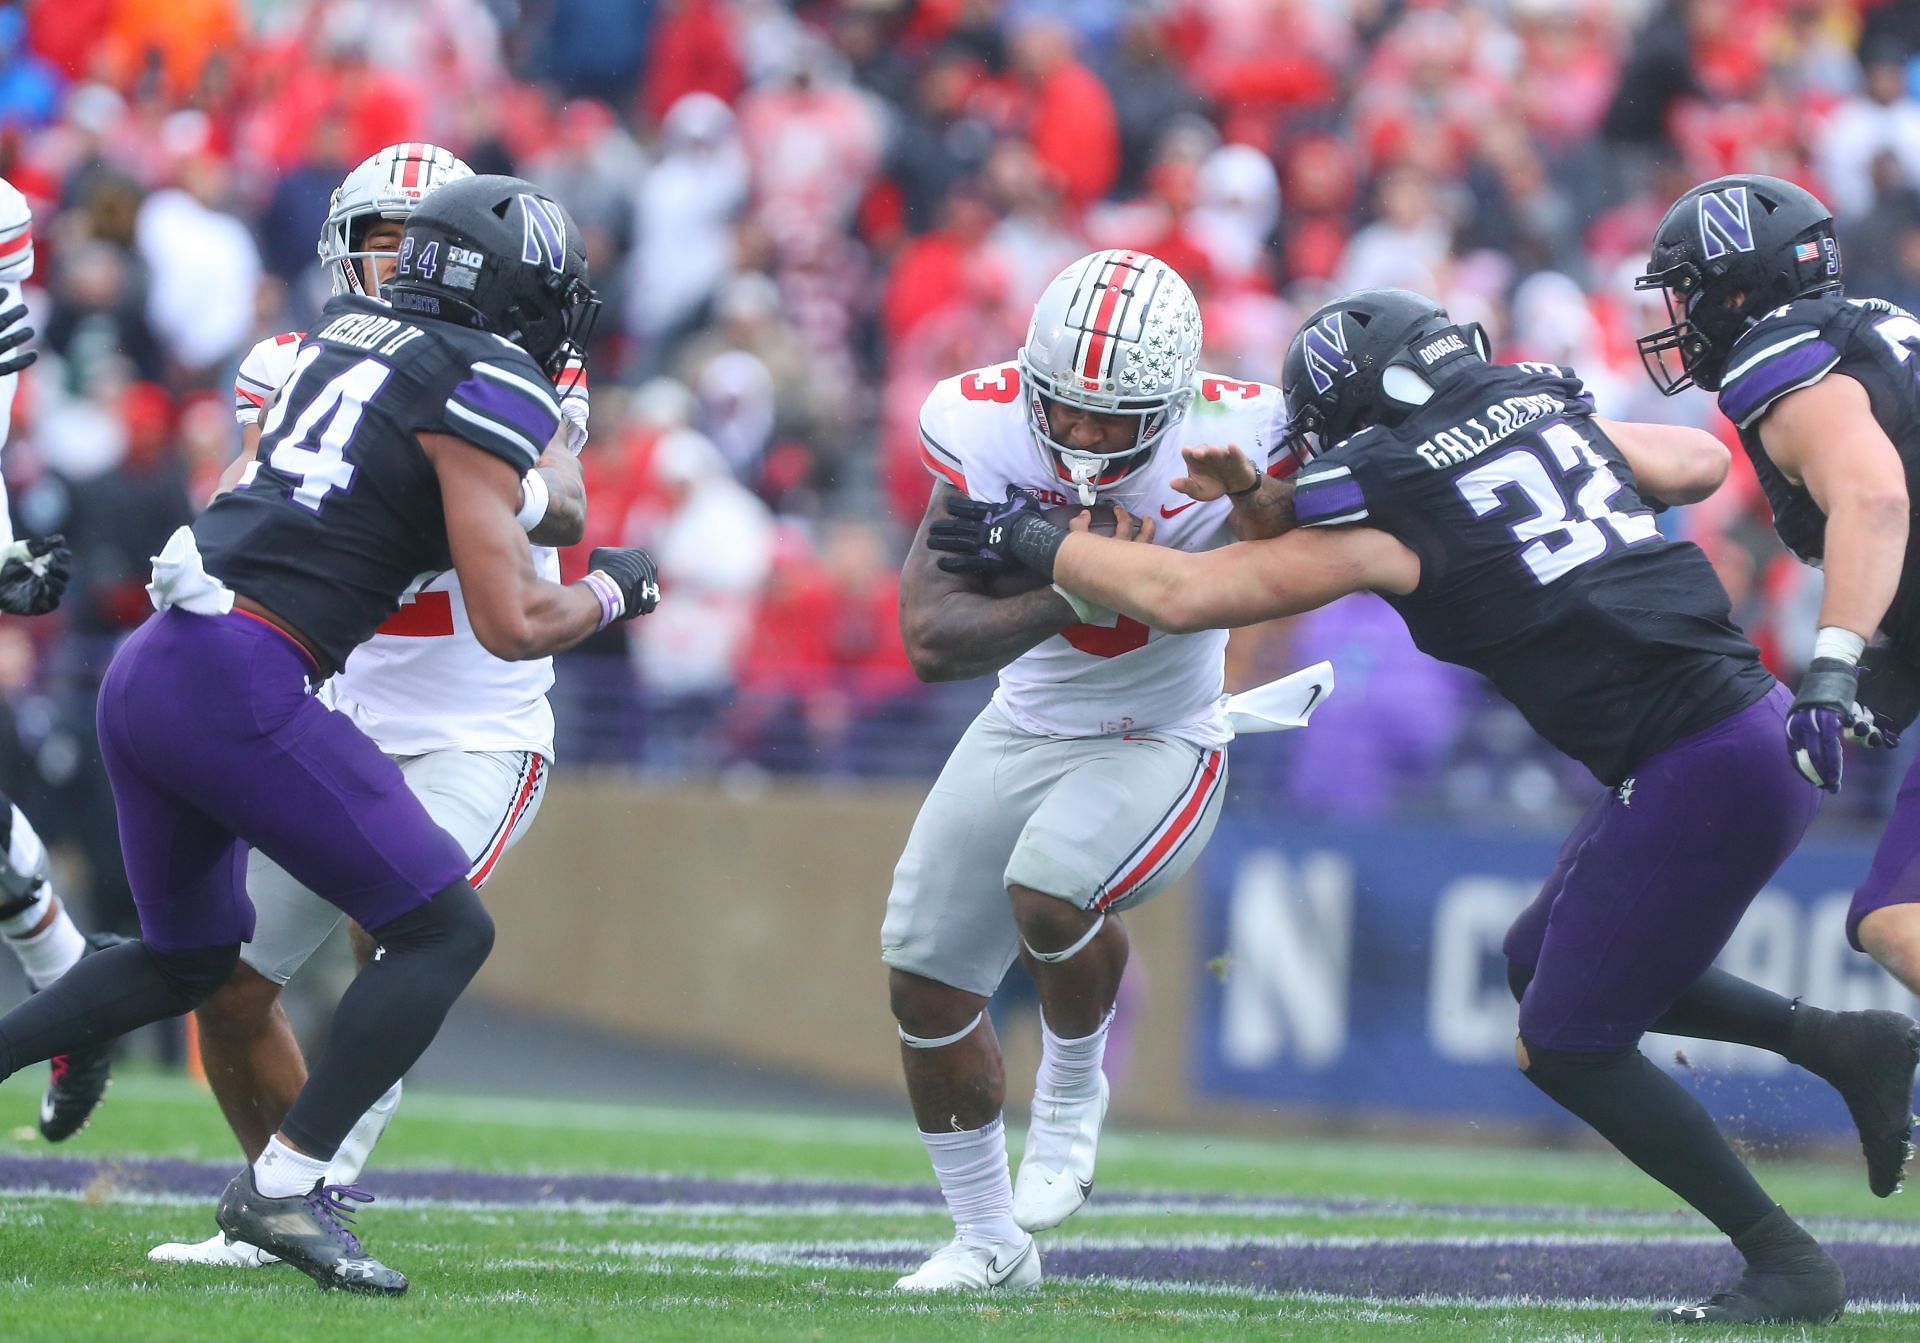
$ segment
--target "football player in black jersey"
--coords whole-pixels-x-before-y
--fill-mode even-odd
[[[1781,540],[1803,561],[1823,566],[1825,579],[1812,662],[1801,682],[1789,724],[1789,748],[1806,776],[1833,792],[1841,784],[1843,736],[1869,739],[1910,722],[1920,704],[1920,529],[1911,524],[1920,462],[1920,320],[1889,302],[1844,297],[1841,258],[1830,211],[1809,192],[1776,177],[1739,175],[1710,180],[1683,195],[1663,217],[1640,287],[1665,293],[1673,323],[1639,341],[1649,374],[1668,395],[1693,385],[1717,393],[1721,410],[1732,420],[1769,500]],[[1855,893],[1847,923],[1849,938],[1917,994],[1920,986],[1920,766],[1907,775],[1866,881]]]
[[[326,1048],[266,1152],[227,1187],[216,1216],[223,1230],[301,1268],[323,1286],[396,1295],[407,1280],[363,1251],[344,1219],[364,1192],[323,1182],[325,1167],[353,1123],[417,1058],[491,948],[493,924],[466,879],[469,855],[431,820],[393,762],[344,715],[324,709],[310,692],[391,614],[418,574],[456,568],[475,636],[502,659],[541,657],[652,608],[660,594],[650,558],[635,549],[596,549],[586,579],[564,587],[538,578],[520,522],[521,484],[560,421],[551,378],[588,331],[597,309],[577,228],[559,205],[519,178],[473,177],[436,189],[410,218],[389,305],[353,294],[329,302],[262,428],[256,471],[174,536],[154,565],[154,615],[120,647],[101,685],[100,734],[143,940],[96,953],[0,1022],[0,1073],[190,1010],[227,979],[254,924],[244,885],[246,845],[256,846],[367,929],[380,948],[340,1001]]]
[[[1845,1302],[1835,1261],[1751,1177],[1706,1113],[1637,1043],[1659,1029],[1724,1039],[1729,1016],[1771,1048],[1832,1080],[1878,1132],[1887,1110],[1903,1107],[1914,1083],[1913,1022],[1892,1013],[1833,1014],[1792,1003],[1709,968],[1756,894],[1799,841],[1820,795],[1779,748],[1789,700],[1732,619],[1708,559],[1658,532],[1653,510],[1696,500],[1719,486],[1728,453],[1709,434],[1668,426],[1603,421],[1572,371],[1546,364],[1490,364],[1478,328],[1456,325],[1430,300],[1399,290],[1361,291],[1317,312],[1293,340],[1283,375],[1297,449],[1317,454],[1294,480],[1297,529],[1279,538],[1197,554],[1120,543],[1050,524],[1024,497],[992,510],[972,536],[948,542],[1049,574],[1063,588],[1170,632],[1241,625],[1309,610],[1356,591],[1381,594],[1403,616],[1417,646],[1486,675],[1544,736],[1610,788],[1572,832],[1541,897],[1516,921],[1505,942],[1514,990],[1521,996],[1517,1059],[1528,1078],[1726,1233],[1748,1260],[1734,1289],[1662,1316],[1673,1321],[1817,1321],[1834,1317]],[[1905,1122],[1872,1153],[1896,1182],[1905,1155]]]

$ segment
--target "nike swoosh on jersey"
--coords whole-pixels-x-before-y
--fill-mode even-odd
[[[1170,508],[1164,504],[1160,506],[1160,514],[1163,519],[1170,519],[1201,501],[1195,500],[1190,500],[1178,506]]]

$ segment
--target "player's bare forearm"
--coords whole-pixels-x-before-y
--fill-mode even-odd
[[[242,449],[222,472],[213,495],[214,499],[236,488],[247,469],[256,459],[257,448],[262,429],[257,422],[241,426]]]
[[[1229,525],[1239,541],[1251,541],[1279,537],[1296,527],[1292,483],[1262,474],[1257,486],[1251,493],[1233,497]]]
[[[528,535],[533,544],[554,547],[573,546],[585,538],[587,503],[582,463],[566,446],[566,427],[564,422],[535,467],[549,491],[546,514]]]
[[[1129,544],[1079,531],[1066,537],[1054,559],[1054,581],[1076,594],[1171,634],[1241,626],[1311,610],[1354,592],[1370,590],[1406,593],[1418,586],[1420,566],[1414,553],[1387,533],[1368,528],[1302,528],[1276,539],[1241,543],[1198,554]]]
[[[1911,513],[1904,462],[1873,416],[1865,388],[1853,378],[1835,373],[1778,401],[1761,424],[1762,447],[1788,479],[1802,481],[1825,517],[1825,584],[1819,624],[1848,630],[1870,640],[1893,600],[1903,568]]]
[[[1731,457],[1725,445],[1707,431],[1683,426],[1597,419],[1593,422],[1621,452],[1631,468],[1641,497],[1672,506],[1691,504],[1711,496],[1726,479]]]
[[[582,584],[562,585],[541,580],[533,568],[531,546],[517,516],[520,501],[519,478],[510,464],[449,435],[422,434],[419,438],[439,478],[449,546],[475,637],[491,653],[507,661],[529,660],[566,650],[600,629],[603,615],[600,599]]]
[[[1077,621],[1071,606],[1048,587],[1005,597],[988,596],[977,579],[940,570],[937,553],[926,547],[927,529],[934,520],[947,516],[946,502],[960,493],[944,483],[937,485],[903,568],[900,601],[901,630],[911,663],[920,680],[931,682],[969,679],[993,673]]]
[[[1893,600],[1904,565],[1910,521],[1909,509],[1903,494],[1899,499],[1847,496],[1838,497],[1827,517],[1824,567],[1825,581],[1818,625],[1847,629],[1870,641]]]

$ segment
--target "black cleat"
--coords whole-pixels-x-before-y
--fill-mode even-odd
[[[1868,1169],[1869,1186],[1874,1195],[1884,1198],[1900,1190],[1913,1149],[1911,1138],[1916,1071],[1920,1069],[1920,1024],[1900,1013],[1884,1010],[1811,1013],[1794,1046],[1795,1061],[1830,1083],[1842,1095],[1856,1126]]]
[[[39,1127],[42,1136],[51,1143],[63,1142],[80,1132],[90,1121],[110,1084],[112,1040],[50,1058],[50,1082],[40,1104]],[[87,935],[88,954],[130,940],[105,931]]]
[[[1719,1292],[1700,1304],[1674,1307],[1656,1314],[1655,1320],[1675,1324],[1831,1323],[1842,1315],[1846,1301],[1845,1279],[1839,1264],[1780,1207],[1734,1242],[1748,1260],[1746,1270],[1731,1290]]]
[[[309,1193],[271,1199],[258,1193],[250,1166],[232,1179],[217,1208],[216,1222],[231,1240],[252,1244],[303,1271],[322,1288],[396,1297],[407,1292],[406,1276],[366,1254],[348,1225],[352,1220],[346,1204],[373,1202],[373,1196],[351,1186],[327,1185],[318,1179]]]

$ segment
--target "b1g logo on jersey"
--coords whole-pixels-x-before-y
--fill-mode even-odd
[[[1751,221],[1748,189],[1744,186],[1736,186],[1719,191],[1704,194],[1697,199],[1698,219],[1704,257],[1709,260],[1720,258],[1731,252],[1752,252],[1755,246]]]
[[[564,270],[566,249],[566,217],[560,206],[549,200],[522,192],[518,197],[522,206],[523,226],[523,261],[529,264],[545,263],[555,274]]]
[[[1334,379],[1347,365],[1347,339],[1339,312],[1335,312],[1308,328],[1303,337],[1303,355],[1307,371],[1317,392],[1324,394],[1330,390]]]

